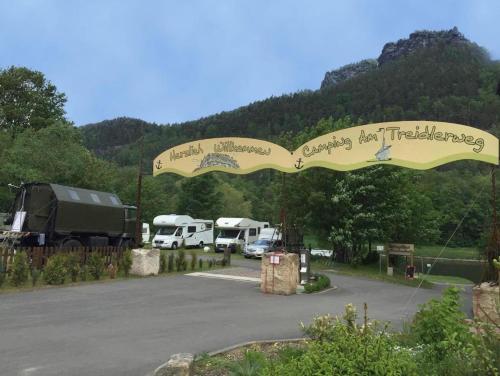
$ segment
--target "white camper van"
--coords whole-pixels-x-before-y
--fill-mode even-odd
[[[161,215],[154,218],[153,225],[159,228],[153,240],[153,246],[157,248],[166,248],[175,249],[184,245],[186,247],[202,247],[208,244],[213,244],[213,220],[194,219],[187,215],[179,215],[172,214],[168,215]]]
[[[246,244],[256,241],[262,229],[270,227],[268,222],[261,222],[246,218],[220,218],[216,221],[216,225],[219,231],[216,241],[215,252],[223,252],[226,247],[230,247],[234,253],[238,244],[243,249]]]

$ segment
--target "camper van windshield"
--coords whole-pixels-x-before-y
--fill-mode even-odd
[[[240,231],[241,230],[226,229],[222,229],[219,235],[219,238],[224,238],[233,239],[237,238]]]
[[[173,235],[177,227],[173,226],[169,226],[167,227],[162,227],[158,229],[157,235]]]

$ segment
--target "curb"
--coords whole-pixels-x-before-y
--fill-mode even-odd
[[[307,337],[298,337],[300,338],[280,339],[259,340],[243,342],[210,352],[206,353],[210,356],[215,356],[227,352],[231,351],[237,348],[257,344],[264,344],[280,342],[284,343],[297,342],[304,341],[308,339]]]
[[[306,337],[302,337],[298,338],[284,339],[279,339],[259,340],[243,342],[210,352],[207,352],[208,356],[213,356],[217,355],[234,350],[234,349],[255,344],[261,344],[274,343],[278,342],[287,343],[305,341],[309,338]],[[154,376],[162,369],[167,365],[168,361],[156,367],[154,371],[148,373],[144,376]],[[196,361],[197,355],[196,353],[194,356],[194,361]]]

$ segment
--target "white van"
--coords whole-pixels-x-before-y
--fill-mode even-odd
[[[269,223],[256,221],[248,218],[220,218],[216,221],[216,225],[219,231],[219,235],[217,236],[215,250],[217,252],[223,252],[225,248],[230,247],[234,253],[238,244],[243,250],[246,245],[258,239],[258,237],[262,230],[269,227]]]
[[[159,228],[153,240],[153,246],[157,248],[166,248],[175,249],[182,246],[189,247],[203,247],[208,244],[213,244],[213,230],[214,224],[213,220],[194,219],[187,215],[181,215],[172,214],[168,215],[161,215],[154,218],[153,225]]]
[[[150,232],[150,227],[148,223],[143,223],[142,226],[142,243],[145,244],[149,244],[151,235]]]

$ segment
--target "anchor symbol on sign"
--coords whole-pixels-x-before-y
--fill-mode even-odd
[[[162,168],[162,164],[161,160],[158,160],[155,165],[156,169],[160,169]]]
[[[303,167],[302,159],[300,158],[296,161],[298,162],[294,165],[296,169],[302,169]]]

